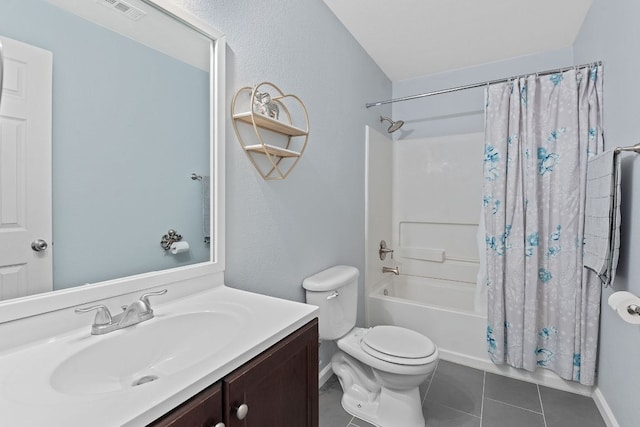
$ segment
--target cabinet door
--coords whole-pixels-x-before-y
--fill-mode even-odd
[[[318,427],[318,328],[317,319],[315,319],[228,376],[223,381],[225,419],[228,427]],[[249,408],[245,418],[239,420],[237,408],[244,404]]]
[[[149,425],[152,427],[213,427],[222,422],[222,393],[220,383],[217,383],[212,386],[204,390],[180,406]]]

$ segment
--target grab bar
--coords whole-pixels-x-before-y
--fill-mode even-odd
[[[4,61],[3,46],[1,40],[0,42],[0,104],[1,106],[3,87],[4,67]]]

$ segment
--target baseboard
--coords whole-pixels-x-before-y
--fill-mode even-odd
[[[612,411],[600,389],[596,387],[593,394],[593,398],[596,405],[607,427],[620,427]]]
[[[331,364],[327,364],[319,373],[319,388],[321,388],[329,379],[333,374],[332,367],[331,369]]]
[[[504,365],[495,365],[488,359],[482,359],[447,350],[439,349],[439,357],[444,360],[501,375],[557,389],[587,396],[593,397],[594,393],[594,387],[584,385],[571,381],[566,381],[551,371],[544,369],[539,369],[534,372],[530,372]]]

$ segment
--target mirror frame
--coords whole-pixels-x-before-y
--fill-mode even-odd
[[[225,141],[225,105],[226,101],[225,82],[225,59],[226,43],[224,35],[199,18],[175,4],[170,0],[141,0],[146,4],[159,10],[188,26],[211,40],[210,64],[210,139],[211,213],[211,224],[212,240],[210,246],[210,260],[206,262],[182,267],[145,273],[89,284],[67,289],[0,301],[0,324],[54,311],[90,302],[141,291],[147,289],[205,276],[212,276],[218,274],[222,279],[225,267]],[[217,284],[212,280],[211,286]]]

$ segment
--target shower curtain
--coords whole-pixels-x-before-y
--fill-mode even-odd
[[[600,305],[600,283],[595,275],[582,267],[583,239],[587,159],[603,150],[602,119],[602,66],[592,66],[544,76],[531,75],[487,87],[483,200],[486,235],[488,310],[487,343],[492,362],[533,371],[538,367],[549,368],[564,378],[588,385],[594,384]]]

